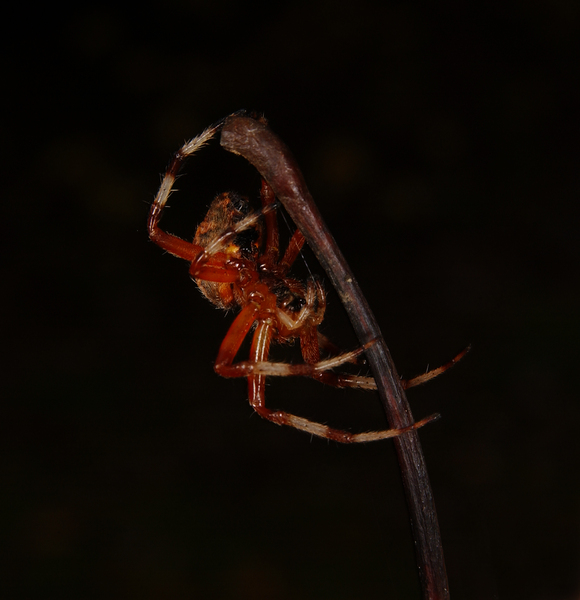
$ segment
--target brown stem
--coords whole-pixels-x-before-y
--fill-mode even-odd
[[[361,345],[365,346],[374,341],[366,352],[390,426],[394,428],[403,428],[415,422],[390,354],[376,321],[361,290],[334,239],[328,230],[308,190],[298,165],[285,144],[261,121],[245,116],[234,115],[225,120],[221,135],[221,145],[230,152],[241,155],[257,168],[303,234],[334,285],[348,314]],[[449,598],[448,584],[436,510],[424,459],[417,432],[413,431],[394,439],[405,489],[415,543],[417,560],[424,598],[430,600],[444,600]]]

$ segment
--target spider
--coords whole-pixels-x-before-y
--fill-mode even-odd
[[[299,229],[294,232],[284,253],[280,256],[278,224],[275,210],[278,205],[272,189],[263,180],[260,194],[262,206],[260,211],[252,212],[247,199],[235,193],[222,193],[213,200],[204,219],[198,227],[192,243],[162,231],[159,222],[178,173],[184,161],[209,141],[222,126],[220,122],[185,144],[174,156],[165,174],[149,213],[148,230],[150,239],[166,251],[190,263],[189,272],[204,296],[218,308],[239,310],[219,349],[214,369],[222,377],[247,377],[250,404],[260,416],[276,424],[289,426],[316,436],[344,443],[375,441],[395,437],[424,425],[439,416],[433,415],[404,428],[360,433],[350,433],[282,411],[269,409],[265,404],[265,383],[268,376],[298,376],[309,377],[331,386],[376,389],[374,378],[336,372],[332,369],[348,362],[356,363],[364,348],[342,353],[317,329],[323,320],[326,306],[326,295],[318,278],[310,277],[305,281],[290,275],[290,270],[306,241]],[[296,364],[268,361],[272,343],[287,343],[298,339],[304,363]],[[443,372],[458,360],[459,356],[449,363],[403,383],[404,389],[420,384]],[[241,345],[253,329],[249,360],[234,362]],[[331,356],[321,361],[321,350]]]

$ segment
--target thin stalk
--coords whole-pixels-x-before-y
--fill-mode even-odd
[[[289,149],[263,122],[246,116],[234,115],[225,120],[221,135],[221,145],[228,151],[240,155],[253,164],[267,182],[301,231],[334,285],[346,310],[361,345],[369,348],[366,352],[390,426],[394,428],[404,428],[414,423],[414,418],[389,351],[375,318],[355,278],[321,216],[308,190],[300,170]],[[447,600],[449,595],[445,564],[434,500],[417,431],[413,431],[393,439],[396,448],[409,510],[423,597],[427,600]]]

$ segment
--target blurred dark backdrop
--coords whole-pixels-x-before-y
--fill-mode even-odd
[[[417,418],[440,411],[444,418],[420,432],[438,506],[453,598],[570,599],[579,597],[580,463],[578,372],[579,62],[580,9],[577,2],[400,3],[396,2],[273,2],[265,6],[224,0],[132,4],[121,2],[13,7],[4,62],[2,259],[3,366],[0,422],[1,526],[0,584],[5,598],[67,598],[366,599],[419,597],[410,532],[392,443],[344,447],[271,425],[251,414],[244,383],[216,377],[211,365],[232,317],[213,309],[188,278],[186,264],[163,253],[146,239],[146,215],[171,152],[212,122],[240,108],[262,111],[297,156],[312,192],[376,313],[401,374],[411,376],[444,362],[470,342],[474,351],[451,373],[409,394]],[[236,188],[255,195],[259,181],[250,166],[212,145],[189,164],[163,225],[190,238],[215,192]],[[269,404],[357,431],[386,426],[376,397],[353,391],[327,390],[309,381],[283,381],[268,386]],[[335,298],[323,331],[348,349],[356,344]]]

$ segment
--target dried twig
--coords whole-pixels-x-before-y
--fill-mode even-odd
[[[366,352],[391,428],[403,428],[413,424],[414,420],[390,354],[374,316],[339,248],[326,226],[308,190],[299,168],[286,145],[263,122],[246,116],[233,115],[225,121],[221,135],[221,144],[226,150],[242,156],[254,165],[273,190],[303,234],[334,285],[348,314],[361,345],[369,346]],[[412,431],[402,436],[394,438],[409,508],[424,599],[441,600],[449,598],[447,578],[434,500],[417,431]]]

